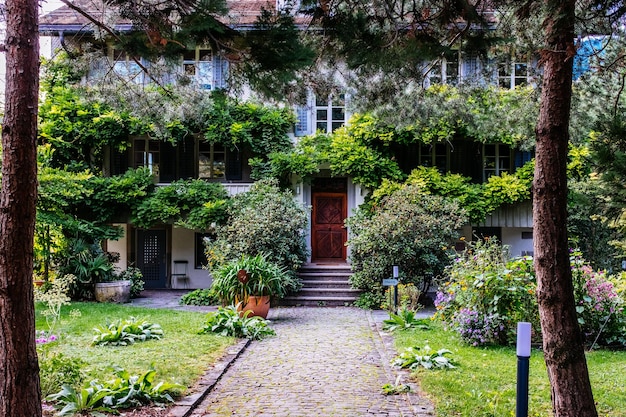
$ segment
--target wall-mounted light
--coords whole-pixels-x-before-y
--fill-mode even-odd
[[[300,187],[301,186],[297,185],[295,190],[296,194],[296,195],[300,195]]]

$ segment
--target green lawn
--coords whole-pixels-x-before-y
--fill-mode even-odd
[[[483,348],[470,347],[462,343],[455,332],[443,330],[439,323],[433,323],[433,330],[415,330],[401,331],[394,334],[396,345],[399,352],[408,347],[429,345],[434,351],[444,348],[451,350],[454,358],[459,364],[458,369],[429,371],[420,370],[414,374],[420,385],[434,403],[439,417],[463,416],[480,417],[515,416],[517,356],[514,347],[508,348],[499,347]],[[605,417],[626,417],[626,352],[599,350],[586,354],[599,415]],[[530,365],[530,377],[529,416],[551,416],[550,394],[549,383],[541,350],[533,350]]]
[[[226,349],[236,341],[232,338],[227,338],[209,334],[197,335],[204,322],[206,314],[202,313],[167,310],[163,309],[151,309],[104,303],[73,303],[63,307],[60,324],[56,326],[54,333],[60,337],[59,342],[54,342],[47,347],[52,351],[60,352],[69,357],[82,359],[88,364],[85,369],[88,374],[87,380],[95,378],[102,380],[108,379],[114,375],[108,368],[112,365],[119,365],[133,374],[139,374],[147,371],[152,364],[157,372],[156,381],[164,380],[190,386],[203,374],[205,370],[223,354]],[[160,340],[151,340],[127,346],[91,346],[95,327],[117,319],[127,319],[131,316],[159,324],[164,331],[164,337]],[[45,318],[40,313],[43,309],[43,305],[37,305],[36,326],[37,330],[47,330]],[[78,309],[81,313],[79,318],[70,318],[70,310]]]

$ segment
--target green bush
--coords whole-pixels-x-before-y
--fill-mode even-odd
[[[414,283],[422,295],[426,293],[433,278],[441,274],[449,261],[446,248],[457,235],[457,231],[466,221],[464,211],[458,204],[437,196],[427,194],[419,185],[407,185],[381,200],[380,205],[373,208],[371,212],[362,210],[346,221],[352,235],[348,243],[351,247],[350,260],[354,273],[351,277],[351,282],[354,287],[381,295],[380,301],[383,301],[382,279],[391,277],[393,265],[399,266],[400,280],[403,284]]]
[[[516,323],[521,321],[530,322],[534,329],[540,329],[536,291],[536,279],[531,257],[509,259],[508,251],[493,239],[469,243],[466,251],[458,255],[447,271],[445,282],[441,283],[435,302],[438,316],[448,325],[456,329],[464,341],[475,346],[490,344],[514,343]],[[588,346],[600,345],[626,347],[626,319],[624,315],[625,303],[620,290],[622,276],[608,276],[605,271],[595,271],[582,257],[579,251],[573,251],[570,260],[578,321]],[[537,330],[537,340],[541,337]]]
[[[246,338],[254,340],[259,340],[276,333],[269,327],[268,321],[260,317],[254,316],[250,317],[251,312],[247,311],[240,313],[234,305],[224,307],[219,307],[218,311],[207,314],[207,319],[205,324],[200,333],[215,333],[224,336],[230,336],[240,338]]]
[[[61,390],[63,385],[68,385],[76,388],[82,384],[85,376],[82,368],[87,364],[80,359],[66,356],[60,353],[49,352],[45,346],[38,346],[40,383],[42,396],[47,396]]]
[[[131,298],[136,298],[144,289],[144,282],[142,273],[140,269],[135,267],[130,267],[118,274],[118,279],[123,280],[131,280],[131,285],[130,294]]]
[[[215,240],[209,242],[206,253],[211,271],[227,262],[239,259],[243,255],[255,256],[263,253],[270,262],[276,263],[290,271],[295,271],[305,262],[308,255],[305,237],[308,220],[307,210],[295,201],[291,191],[281,191],[276,180],[262,180],[255,183],[248,192],[239,194],[234,197],[228,211],[229,217],[226,225],[217,227]]]
[[[218,304],[219,301],[217,297],[211,289],[198,289],[182,295],[180,300],[180,304],[185,305],[208,306],[212,306]]]
[[[531,322],[534,329],[539,329],[537,304],[535,295],[536,287],[534,272],[531,258],[509,259],[507,248],[500,245],[496,238],[467,242],[467,250],[456,255],[454,260],[446,270],[445,282],[441,282],[435,303],[438,310],[437,315],[450,325],[458,330],[465,341],[476,346],[488,344],[503,344],[514,340],[516,323],[520,321]]]

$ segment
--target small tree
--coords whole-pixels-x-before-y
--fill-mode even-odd
[[[458,204],[439,196],[429,195],[422,187],[415,185],[407,185],[382,200],[381,205],[373,208],[371,212],[360,211],[346,222],[352,236],[347,243],[351,246],[350,261],[355,272],[351,278],[352,286],[377,294],[382,294],[382,279],[390,277],[393,265],[399,265],[402,283],[415,283],[423,295],[427,292],[433,278],[441,274],[448,260],[446,248],[457,235],[457,231],[467,220],[465,212]]]

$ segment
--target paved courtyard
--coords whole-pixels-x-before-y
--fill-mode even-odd
[[[289,417],[428,416],[434,415],[426,401],[415,394],[384,396],[382,389],[383,384],[396,382],[396,371],[389,366],[390,342],[385,343],[376,329],[376,318],[368,311],[355,308],[272,308],[269,318],[277,335],[261,341],[252,342],[234,362],[204,400],[190,415],[194,417],[206,417],[221,416]]]

